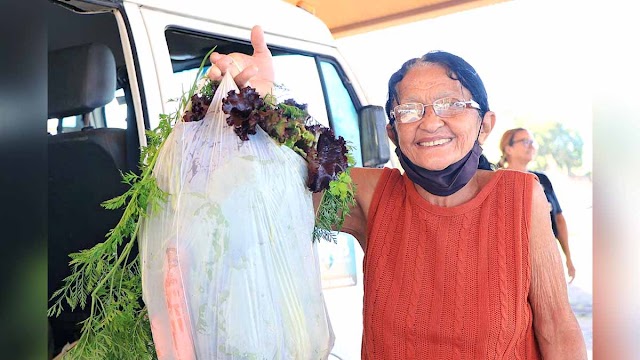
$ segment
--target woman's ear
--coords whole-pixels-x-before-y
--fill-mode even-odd
[[[389,138],[395,146],[398,146],[397,136],[397,132],[396,131],[391,124],[387,124],[386,127],[387,133]]]
[[[479,144],[483,144],[493,129],[496,120],[495,113],[491,111],[487,111],[483,117],[481,123],[481,127],[478,139]]]

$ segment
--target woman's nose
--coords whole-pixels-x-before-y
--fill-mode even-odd
[[[418,121],[420,122],[419,127],[429,132],[434,132],[440,127],[444,125],[444,121],[436,114],[432,106],[425,107],[423,117]]]

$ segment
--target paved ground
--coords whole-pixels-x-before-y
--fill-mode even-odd
[[[568,285],[568,291],[570,303],[582,330],[587,348],[589,359],[592,359],[593,333],[592,302],[592,294],[575,285]]]
[[[568,178],[559,174],[552,174],[554,188],[559,197],[567,223],[569,232],[569,241],[572,257],[576,270],[576,280],[568,286],[569,300],[582,330],[590,359],[592,359],[593,331],[592,311],[593,277],[592,210],[592,182],[584,178]]]

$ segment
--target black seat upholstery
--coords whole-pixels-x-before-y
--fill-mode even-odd
[[[49,162],[48,185],[48,288],[49,296],[62,285],[62,280],[71,273],[68,265],[70,253],[93,247],[97,243],[104,241],[106,233],[115,226],[122,215],[122,210],[106,210],[99,205],[103,202],[125,192],[127,188],[121,181],[120,171],[128,170],[127,161],[126,129],[88,128],[82,131],[49,136],[48,151]],[[86,114],[109,103],[114,97],[116,86],[116,65],[110,49],[101,44],[90,44],[59,50],[49,54],[49,119]],[[58,317],[50,319],[56,350],[77,338],[81,328],[77,323],[87,317],[89,308],[63,313]]]
[[[48,61],[48,108],[49,118],[60,118],[68,116],[85,114],[110,102],[114,97],[116,86],[116,77],[115,60],[111,51],[107,46],[96,43],[71,47],[54,51],[49,54]]]

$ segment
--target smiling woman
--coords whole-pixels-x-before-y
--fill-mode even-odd
[[[495,115],[489,111],[485,92],[476,91],[475,97],[463,87],[452,72],[464,73],[460,70],[468,70],[460,58],[444,52],[434,52],[426,55],[421,59],[410,59],[391,79],[389,85],[389,98],[386,107],[390,115],[389,136],[396,145],[396,153],[404,169],[411,180],[430,192],[438,196],[448,196],[460,190],[476,172],[482,151],[480,147],[491,130],[495,121]],[[413,101],[433,102],[433,112],[428,112],[420,102],[422,110],[411,118],[397,111],[413,105]],[[476,97],[485,105],[483,109],[475,100],[464,101],[457,98],[470,99]],[[462,82],[472,82],[471,78],[463,78]],[[394,104],[399,104],[390,110]]]
[[[484,85],[474,68],[460,57],[446,52],[431,52],[420,58],[408,60],[389,80],[387,110],[391,120],[387,127],[389,136],[396,145],[405,173],[401,174],[398,169],[373,169],[353,168],[351,174],[357,189],[356,202],[342,229],[356,238],[364,251],[364,297],[362,359],[417,359],[498,358],[506,354],[516,354],[523,359],[586,359],[586,350],[578,324],[568,302],[559,254],[551,235],[547,201],[534,175],[516,171],[485,169],[481,145],[492,130],[496,115],[490,110]],[[234,53],[247,66],[256,66],[256,78],[268,79],[273,64],[269,56],[250,56]],[[223,74],[229,67],[228,54],[212,58],[214,74]]]
[[[593,186],[591,175],[593,150],[595,145],[593,140],[591,91],[595,74],[604,73],[593,66],[591,18],[588,11],[578,14],[576,8],[587,10],[580,1],[516,0],[440,17],[339,39],[339,47],[349,61],[372,102],[382,104],[386,103],[388,91],[386,81],[406,59],[421,55],[427,49],[442,49],[459,55],[471,63],[482,76],[489,95],[491,110],[496,113],[496,123],[490,135],[483,144],[483,153],[492,163],[500,159],[499,140],[502,133],[510,128],[525,127],[540,135],[555,123],[577,132],[583,141],[582,166],[571,176],[555,165],[554,159],[545,150],[543,141],[539,140],[538,155],[530,165],[532,169],[546,159],[549,167],[545,169],[538,165],[552,180],[554,189],[560,199],[568,224],[572,261],[577,269],[577,278],[568,287],[570,303],[581,325],[589,354],[592,349],[591,295],[593,291],[592,276],[593,260],[591,239],[593,235],[591,224],[597,219],[592,212]],[[613,43],[621,38],[601,36],[603,43]],[[389,44],[393,50],[380,54],[380,44]],[[606,249],[610,246],[611,233],[606,232]],[[394,155],[392,166],[401,167]],[[607,114],[605,123],[611,125],[611,116]],[[602,54],[604,59],[613,52],[608,50]],[[612,341],[602,341],[601,350]],[[618,15],[608,18],[617,24]],[[567,19],[572,19],[570,28],[566,26]],[[362,311],[353,304],[353,312]],[[619,173],[618,170],[598,173]],[[606,144],[598,149],[601,154]],[[614,135],[605,139],[618,139]],[[624,89],[614,86],[610,89]]]

